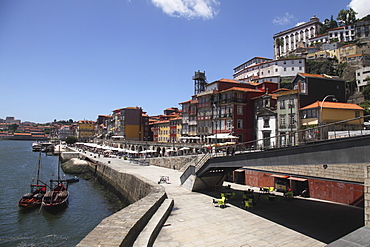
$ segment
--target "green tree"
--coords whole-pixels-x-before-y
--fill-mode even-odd
[[[68,136],[65,141],[67,144],[73,144],[77,142],[77,138],[73,136]]]
[[[18,130],[19,125],[17,124],[13,124],[9,126],[8,129],[9,131],[13,133],[16,132],[17,128]]]
[[[343,25],[351,25],[355,23],[356,21],[356,14],[359,14],[356,12],[351,8],[347,10],[345,10],[343,9],[339,11],[337,18],[338,21]]]
[[[275,41],[276,46],[278,49],[278,57],[280,57],[281,51],[281,47],[283,46],[284,42],[282,38],[277,38]]]

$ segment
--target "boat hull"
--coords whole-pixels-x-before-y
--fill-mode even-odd
[[[50,210],[56,210],[67,207],[68,205],[69,193],[63,183],[59,183],[58,185],[54,187],[54,189],[47,192],[43,198],[42,201],[41,205],[43,209]]]

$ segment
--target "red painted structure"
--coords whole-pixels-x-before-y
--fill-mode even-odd
[[[279,174],[268,172],[243,169],[237,169],[233,174],[234,182],[248,185],[254,187],[273,187],[282,192],[286,192],[290,188],[292,189],[295,195],[300,195],[304,189],[308,189],[309,193],[309,197],[318,199],[363,207],[364,201],[364,184],[353,183],[345,181],[340,181],[330,180],[323,178],[298,177],[285,174]]]

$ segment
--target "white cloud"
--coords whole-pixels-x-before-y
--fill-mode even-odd
[[[162,9],[164,13],[165,13],[173,17],[181,17],[189,19],[199,18],[208,19],[212,19],[217,13],[215,7],[219,5],[218,0],[151,0],[154,5]]]
[[[282,25],[289,24],[294,17],[294,16],[290,14],[288,12],[283,15],[285,16],[279,17],[275,17],[275,19],[273,21],[274,24],[278,25]]]
[[[353,0],[349,3],[348,7],[351,8],[358,13],[356,16],[356,18],[360,19],[365,16],[369,14],[370,14],[370,5],[369,0]]]

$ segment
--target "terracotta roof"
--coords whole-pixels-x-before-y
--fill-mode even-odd
[[[250,92],[263,92],[263,91],[256,89],[245,88],[237,87],[234,87],[227,89],[221,92],[233,91],[237,91]]]
[[[190,103],[191,101],[192,100],[188,100],[186,101],[178,103],[181,104]]]
[[[344,26],[335,28],[333,28],[326,31],[331,31],[335,30],[344,29]]]
[[[14,136],[31,136],[31,133],[14,133]]]
[[[297,73],[300,75],[304,77],[313,77],[322,78],[326,78],[324,76],[316,74],[302,73]]]
[[[217,81],[224,82],[238,83],[239,83],[241,82],[234,80],[230,79],[226,79],[224,78]]]
[[[346,56],[347,58],[354,57],[366,56],[370,56],[369,55],[360,53],[361,54],[355,54]]]
[[[354,110],[364,110],[364,109],[356,104],[350,103],[331,102],[329,102],[325,101],[323,105],[322,105],[322,101],[317,101],[313,103],[300,109],[301,110],[316,108],[321,108],[321,104],[322,106],[324,108],[341,109]]]
[[[290,89],[285,88],[281,88],[279,89],[278,89],[272,92],[273,93],[275,93],[283,91],[289,91]]]
[[[320,38],[318,37],[326,36],[329,34],[327,33],[323,33],[325,34],[321,34],[316,36],[312,38],[309,39],[311,39]]]
[[[354,44],[350,44],[340,47],[340,49],[352,46],[357,46]]]

